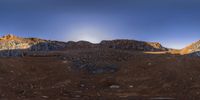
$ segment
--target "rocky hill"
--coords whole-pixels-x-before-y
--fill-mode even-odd
[[[119,49],[131,50],[144,51],[167,51],[168,49],[164,47],[159,43],[155,42],[147,42],[132,40],[112,40],[110,41],[102,41],[100,44],[101,46],[110,48]]]
[[[64,49],[74,49],[87,48],[97,48],[98,46],[98,44],[93,44],[87,41],[80,41],[76,42],[72,41],[68,41],[66,44],[66,48]]]
[[[15,36],[11,34],[7,34],[9,35],[4,36],[1,38],[0,39],[0,56],[22,56],[26,53],[31,52],[46,51],[57,50],[65,47],[66,45],[67,44],[63,42],[53,41],[44,40],[36,38],[23,38]]]
[[[200,56],[200,40],[196,42],[191,44],[192,45],[190,45],[186,47],[181,50],[181,54],[189,54],[195,56]]]
[[[66,49],[71,49],[90,48],[105,48],[120,49],[124,50],[143,51],[164,51],[168,50],[167,48],[163,47],[160,43],[152,42],[147,42],[132,40],[105,40],[98,44],[93,44],[89,42],[85,41],[80,41],[76,42],[72,41],[66,42],[53,41],[40,39],[36,38],[23,38],[15,36],[11,34],[7,34],[9,35],[4,36],[1,38],[0,39],[0,56],[23,56],[32,54],[40,52],[45,53],[48,51],[52,51]]]

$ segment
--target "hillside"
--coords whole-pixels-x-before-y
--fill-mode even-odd
[[[11,34],[7,34],[9,35],[4,36],[1,38],[0,39],[0,56],[5,56],[3,57],[12,56],[24,56],[26,54],[31,54],[35,52],[44,51],[48,51],[57,50],[65,47],[66,43],[62,42],[55,41],[51,41],[35,38],[23,38],[15,36]]]
[[[161,45],[161,44],[153,42],[147,42],[132,40],[111,40],[107,41],[105,40],[98,44],[93,44],[89,42],[85,41],[81,41],[75,42],[71,41],[67,42],[53,41],[49,40],[45,40],[37,38],[23,38],[15,36],[11,34],[1,37],[0,40],[0,56],[5,56],[3,57],[12,56],[23,56],[27,55],[38,54],[38,52],[42,52],[44,54],[49,51],[65,50],[70,49],[90,48],[109,48],[126,50],[139,51],[165,51],[169,50]]]
[[[200,56],[200,40],[196,42],[191,44],[192,45],[190,45],[186,47],[181,50],[181,54],[188,54],[196,56]]]

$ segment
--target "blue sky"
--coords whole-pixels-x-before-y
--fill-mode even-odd
[[[105,39],[133,39],[147,41],[152,41],[159,42],[165,46],[173,48],[182,48],[187,45],[200,39],[200,0],[0,0],[0,35],[4,35],[10,33],[20,36],[27,37],[36,37],[55,40],[66,41],[72,40],[76,41],[81,40],[87,40],[93,42],[98,42]]]

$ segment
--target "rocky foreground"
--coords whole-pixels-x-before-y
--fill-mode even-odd
[[[22,38],[12,35],[7,35],[0,39],[1,46],[0,68],[0,100],[200,100],[200,58],[195,56],[189,56],[193,53],[183,53],[186,55],[181,55],[184,49],[180,50],[174,50],[163,47],[159,43],[130,40],[121,40],[103,41],[98,44],[94,44],[84,41],[75,42],[71,41],[67,42],[62,42],[45,40],[34,38]],[[194,46],[198,48],[200,47]]]
[[[148,54],[138,51],[128,51],[112,49],[97,49],[91,48],[89,49],[72,49],[56,52],[49,52],[49,54],[45,56],[30,56],[18,57],[0,58],[0,98],[3,100],[71,100],[150,100],[200,100],[200,66],[200,58],[196,57],[176,55],[166,54]]]

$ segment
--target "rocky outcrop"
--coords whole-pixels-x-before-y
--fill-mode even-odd
[[[186,47],[181,50],[181,54],[187,54],[195,56],[200,56],[200,40],[196,42],[191,44],[192,45],[190,45]]]
[[[10,34],[5,36],[4,35],[1,39],[0,37],[0,56],[23,56],[25,54],[41,51],[49,51],[61,49],[66,47],[66,43],[63,42],[53,41],[44,40],[35,38],[21,38]]]
[[[133,50],[142,51],[164,51],[168,50],[167,48],[163,47],[160,43],[154,42],[147,42],[132,40],[114,40],[110,41],[103,41],[99,44],[103,47],[105,47],[117,49]]]

